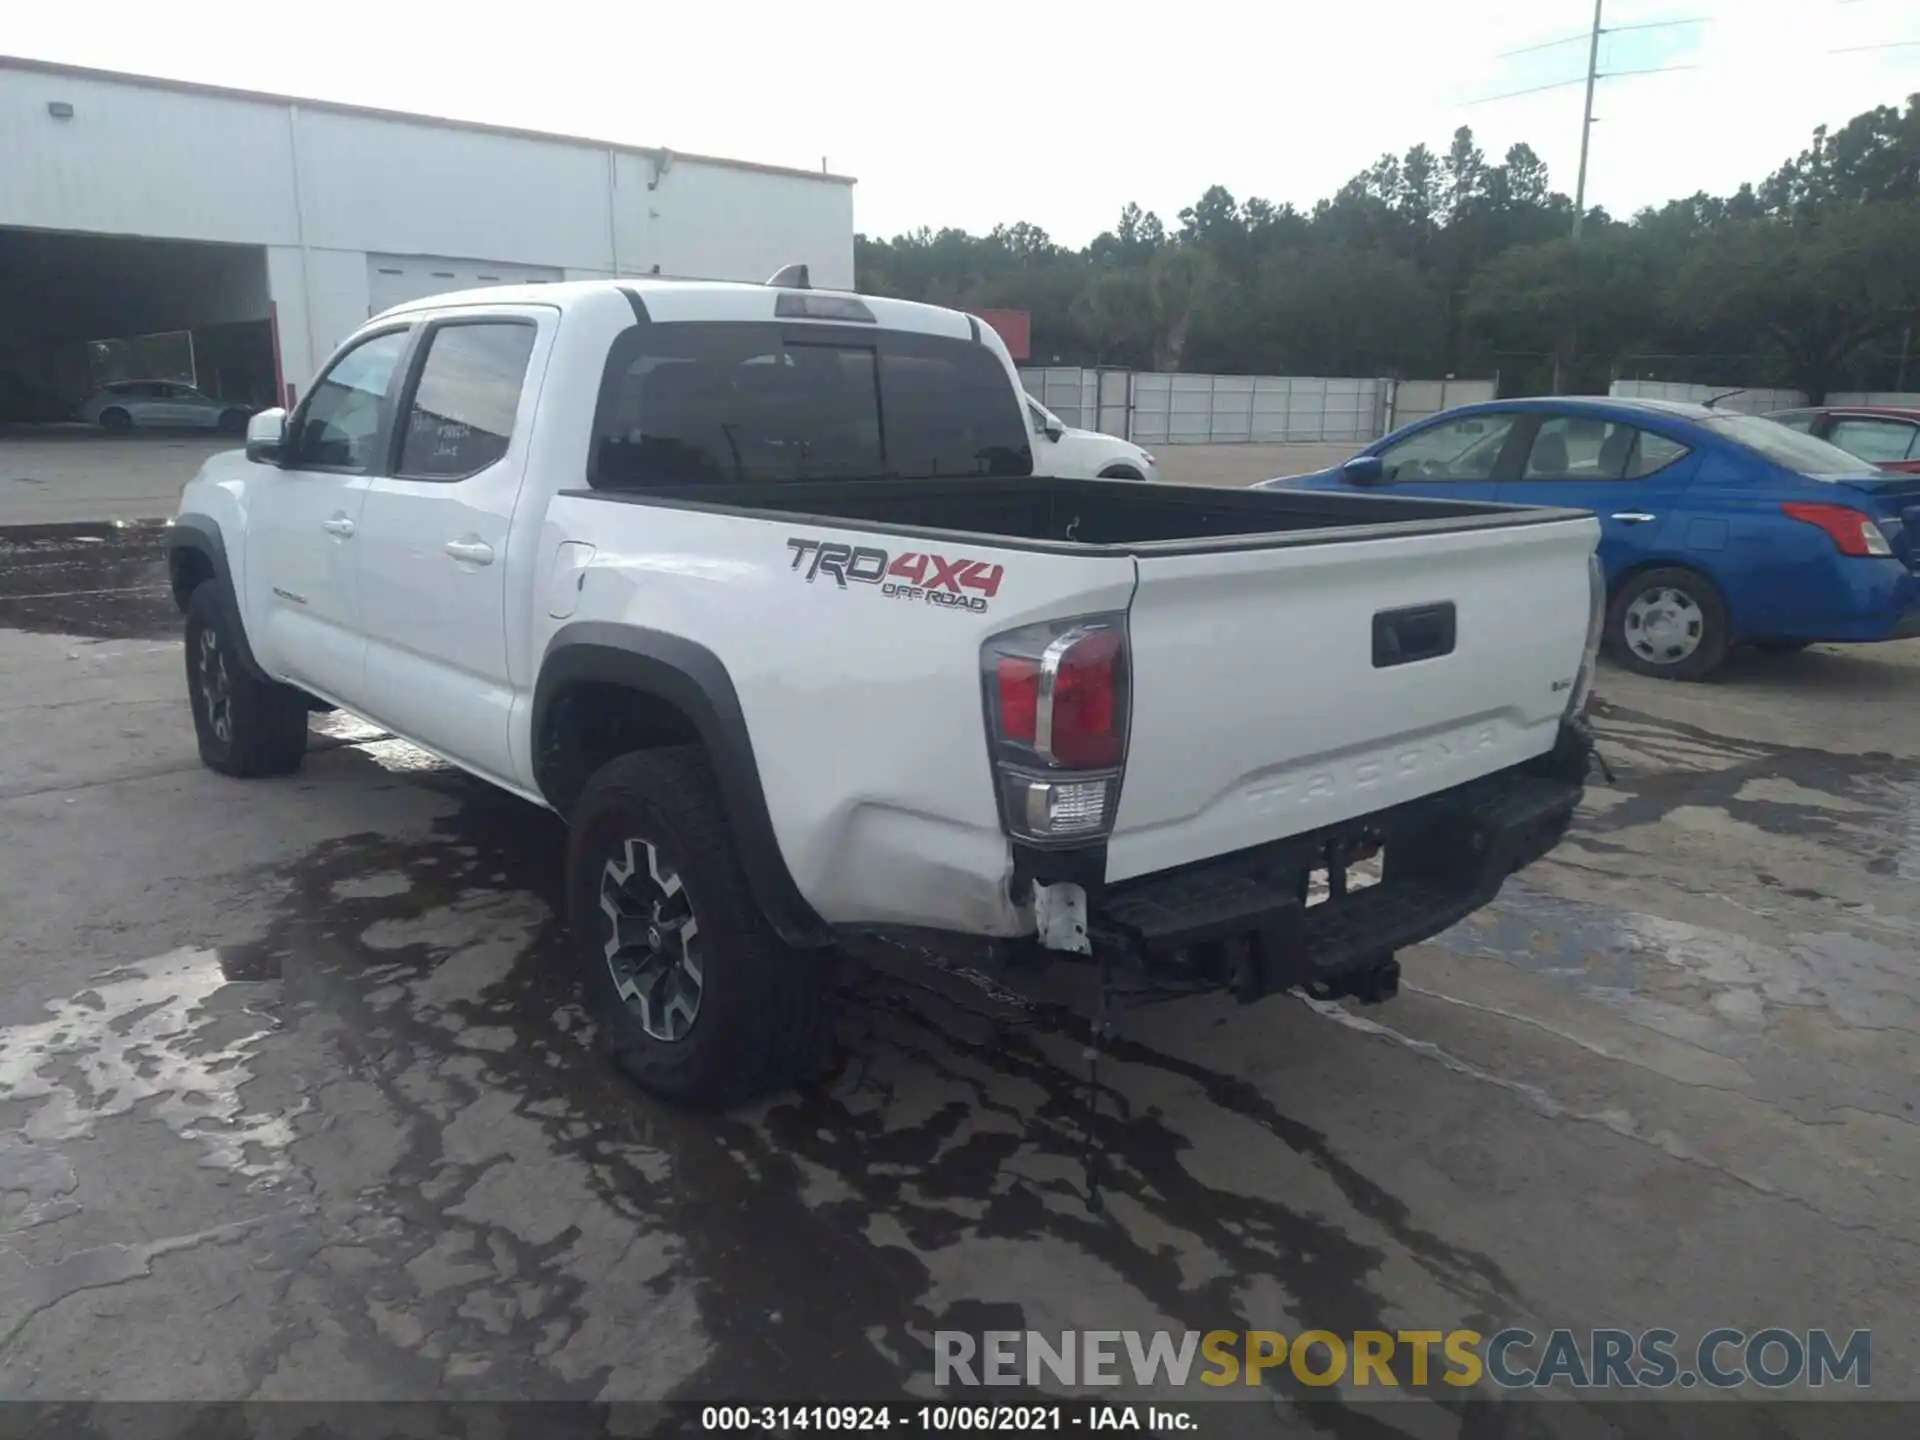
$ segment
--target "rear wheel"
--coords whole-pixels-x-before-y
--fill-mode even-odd
[[[200,756],[209,769],[234,777],[249,778],[290,774],[301,766],[307,743],[307,700],[300,691],[253,676],[242,663],[236,641],[238,631],[217,584],[205,581],[194,590],[187,605],[186,666],[188,689]]]
[[[824,984],[818,953],[784,945],[753,901],[705,756],[694,746],[636,752],[611,760],[590,777],[577,807],[569,837],[568,884],[572,943],[607,1050],[618,1065],[646,1089],[667,1099],[710,1108],[734,1103],[793,1080],[814,1056],[820,1042]]]
[[[127,410],[117,407],[112,407],[103,411],[98,419],[101,427],[110,434],[126,434],[132,427],[132,418]]]
[[[1702,680],[1721,664],[1729,644],[1729,629],[1725,605],[1713,583],[1695,571],[1677,566],[1646,571],[1629,578],[1614,596],[1608,612],[1606,637],[1611,654],[1623,666],[1645,675],[1682,680]]]
[[[249,418],[248,412],[237,408],[222,412],[217,423],[217,433],[229,436],[237,436],[245,433]]]

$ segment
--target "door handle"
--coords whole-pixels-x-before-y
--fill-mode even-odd
[[[1642,524],[1652,522],[1658,518],[1655,514],[1644,512],[1616,512],[1609,517],[1613,520],[1628,524]]]
[[[349,538],[355,533],[355,525],[352,519],[342,515],[338,515],[323,522],[322,527],[325,532],[340,538]]]
[[[494,555],[492,547],[484,542],[477,539],[448,541],[443,548],[446,554],[458,561],[476,565],[486,565],[492,562]]]

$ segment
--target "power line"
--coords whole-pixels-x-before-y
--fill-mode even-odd
[[[1916,39],[1837,48],[1828,51],[1829,54],[1845,54],[1901,48],[1920,47],[1920,39]]]
[[[1708,18],[1695,18],[1646,22],[1617,26],[1603,27],[1601,34],[1606,35],[1634,31],[1711,23]],[[1584,31],[1578,34],[1554,40],[1541,42],[1504,52],[1498,52],[1495,58],[1507,58],[1528,54],[1569,44],[1590,40],[1591,31]]]

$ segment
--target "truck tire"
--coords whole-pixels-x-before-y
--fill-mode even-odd
[[[186,675],[200,758],[213,771],[242,779],[291,774],[301,766],[308,737],[306,697],[299,691],[254,676],[240,660],[237,625],[218,582],[206,581],[194,588],[186,608]]]
[[[1695,570],[1675,566],[1651,569],[1629,577],[1610,601],[1604,639],[1613,658],[1630,670],[1649,676],[1688,681],[1703,680],[1723,662],[1731,640],[1725,604],[1713,583]]]
[[[818,954],[784,945],[753,900],[708,764],[697,746],[679,746],[625,754],[606,763],[590,777],[576,807],[569,839],[567,873],[570,931],[588,1001],[611,1059],[643,1088],[665,1099],[706,1108],[730,1105],[794,1080],[818,1052],[825,985]]]
[[[1099,472],[1096,478],[1135,481],[1140,481],[1145,478],[1135,467],[1124,464],[1115,464],[1107,467]]]

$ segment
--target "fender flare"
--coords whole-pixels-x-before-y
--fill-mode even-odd
[[[567,685],[582,681],[612,684],[664,701],[685,715],[698,734],[719,787],[722,804],[755,902],[785,942],[808,949],[832,944],[832,931],[798,890],[774,832],[748,730],[731,677],[719,658],[704,647],[685,638],[646,628],[586,620],[563,626],[551,639],[543,657],[535,687],[530,730],[536,780],[547,801],[566,819],[577,796],[562,792],[560,778],[545,761],[542,741],[554,702]]]
[[[262,680],[270,680],[255,658],[248,640],[222,533],[217,522],[204,514],[189,513],[173,518],[163,533],[163,543],[167,555],[168,575],[176,605],[184,616],[188,593],[181,591],[180,576],[184,552],[193,552],[203,559],[211,568],[211,583],[217,586],[227,609],[240,662],[252,677]]]

